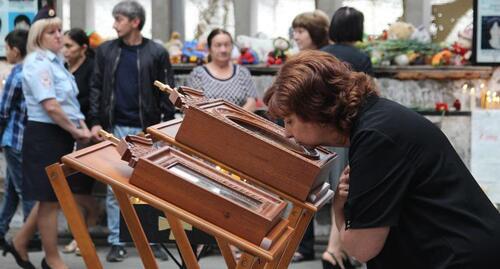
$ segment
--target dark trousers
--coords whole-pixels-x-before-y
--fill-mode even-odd
[[[314,251],[314,240],[315,242],[314,233],[314,219],[312,219],[307,228],[301,242],[300,243],[298,248],[298,252],[302,254],[305,258],[313,258],[315,254]]]

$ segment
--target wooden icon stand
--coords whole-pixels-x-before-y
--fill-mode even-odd
[[[99,260],[82,216],[67,182],[67,176],[77,172],[81,172],[111,186],[120,206],[121,211],[143,263],[145,268],[158,268],[158,265],[149,246],[149,243],[141,226],[134,208],[129,198],[135,197],[164,212],[170,225],[183,259],[187,268],[200,268],[185,232],[182,227],[181,221],[186,222],[215,237],[228,268],[251,268],[256,260],[263,261],[263,265],[270,264],[277,260],[283,251],[293,232],[291,228],[287,227],[289,221],[283,220],[278,223],[268,236],[273,238],[273,245],[267,250],[260,246],[230,232],[175,205],[164,200],[159,197],[131,184],[129,180],[134,170],[123,161],[116,149],[116,143],[105,141],[100,143],[64,156],[61,163],[57,163],[47,167],[46,171],[76,241],[80,249],[87,268],[104,268]],[[245,252],[237,265],[229,249],[229,244],[236,246]],[[274,230],[285,230],[278,238],[272,234]]]
[[[283,135],[279,127],[237,107],[221,100],[208,100],[195,90],[183,87],[176,89],[171,89],[166,85],[159,83],[155,83],[161,90],[169,92],[171,102],[185,111],[185,118],[157,124],[148,128],[147,132],[156,139],[164,141],[177,147],[185,152],[216,164],[222,168],[270,191],[291,202],[293,207],[288,219],[290,228],[294,229],[293,235],[280,257],[265,267],[268,268],[287,268],[307,228],[315,213],[327,202],[332,199],[333,193],[329,188],[328,182],[321,184],[330,168],[335,155],[327,152],[322,149],[314,153],[302,152],[294,146],[290,146],[282,139]],[[291,162],[306,172],[288,172],[298,167],[289,167]],[[234,154],[227,154],[229,150],[234,150]],[[272,171],[262,175],[262,171]],[[256,264],[256,269],[263,266]]]

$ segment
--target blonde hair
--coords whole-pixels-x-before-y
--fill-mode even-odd
[[[61,19],[57,17],[53,18],[41,19],[36,21],[31,27],[29,31],[27,43],[27,52],[30,53],[36,50],[41,49],[43,50],[47,48],[42,47],[42,36],[47,27],[56,26],[62,27],[62,23]]]

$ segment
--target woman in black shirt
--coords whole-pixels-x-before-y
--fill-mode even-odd
[[[354,8],[345,6],[340,8],[333,14],[329,30],[329,36],[333,43],[322,48],[321,50],[329,53],[350,66],[353,71],[359,72],[363,72],[369,75],[373,74],[371,61],[369,57],[354,46],[357,41],[362,41],[364,29],[364,14]],[[340,242],[339,233],[335,225],[335,217],[332,204],[332,222],[327,249],[322,255],[322,259],[323,269],[337,269],[344,268],[349,269],[354,267],[344,250]],[[339,178],[343,169],[348,163],[348,147],[334,147],[329,149],[337,153],[337,161],[330,173],[330,181],[332,186],[336,187]]]
[[[321,145],[336,146],[350,146],[349,166],[343,173],[334,198],[334,210],[342,244],[349,254],[368,264],[368,268],[486,268],[500,265],[500,216],[497,210],[485,195],[443,133],[429,121],[416,113],[396,103],[378,96],[371,79],[363,73],[351,71],[336,58],[324,52],[306,51],[289,60],[280,70],[273,84],[263,97],[271,115],[284,118],[286,135],[309,147]]]
[[[93,52],[90,47],[89,43],[89,39],[85,32],[79,28],[74,28],[64,33],[63,41],[64,45],[63,52],[68,69],[74,76],[79,91],[77,98],[80,104],[80,108],[86,119],[88,119],[89,103],[89,93],[91,77],[93,72],[94,66]],[[71,189],[75,195],[76,201],[83,209],[85,217],[88,227],[96,225],[99,213],[97,203],[91,195],[92,190],[95,180],[85,175],[79,173],[69,177],[68,181]],[[78,251],[76,241],[72,240],[62,251],[68,253]],[[83,148],[88,145],[77,144],[77,149]]]

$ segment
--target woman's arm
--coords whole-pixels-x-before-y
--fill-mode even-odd
[[[338,184],[333,203],[334,208],[336,225],[339,231],[342,245],[348,253],[357,259],[362,262],[366,262],[379,254],[383,247],[390,229],[389,227],[383,227],[360,229],[350,229],[346,226],[344,212],[344,205],[346,201],[349,190],[349,175],[350,169],[348,165],[342,173]]]
[[[51,119],[58,125],[65,130],[71,134],[73,138],[79,141],[83,142],[87,142],[90,137],[90,133],[87,127],[83,121],[80,121],[81,126],[80,130],[73,122],[71,122],[62,109],[59,103],[53,98],[42,100],[41,104]]]

